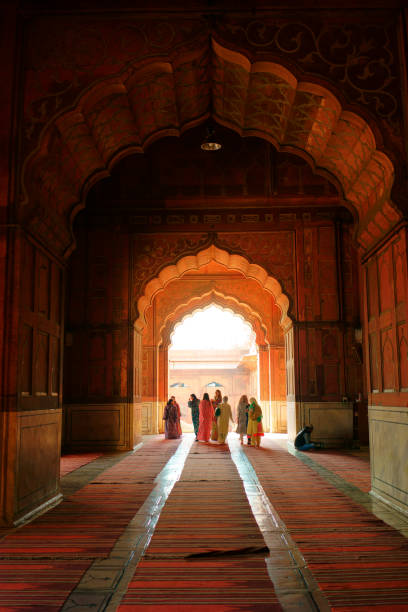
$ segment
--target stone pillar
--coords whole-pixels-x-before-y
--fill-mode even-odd
[[[158,375],[156,407],[157,421],[157,433],[164,433],[164,423],[162,418],[165,405],[168,399],[168,346],[161,345],[158,350],[158,366],[157,371]]]
[[[272,428],[271,396],[270,379],[270,362],[269,345],[265,344],[266,345],[258,345],[258,365],[259,387],[259,402],[263,412],[263,423],[264,431],[268,432],[272,431],[271,426]]]
[[[368,391],[368,405],[372,485],[371,494],[408,515],[408,481],[407,458],[408,422],[408,276],[407,230],[405,226],[376,252],[372,254],[363,262],[364,316],[363,325]]]
[[[140,435],[140,422],[141,398],[140,379],[141,341],[135,331],[132,316],[132,298],[130,290],[130,271],[129,236],[119,230],[112,231],[109,225],[88,225],[86,218],[78,219],[76,235],[77,247],[68,263],[67,304],[67,334],[64,379],[65,447],[71,449],[131,450]]]
[[[270,398],[272,419],[271,420],[271,431],[278,433],[287,433],[287,410],[286,387],[286,379],[285,348],[281,346],[269,346],[270,383]]]
[[[133,375],[133,380],[128,381],[133,388],[133,401],[130,403],[129,410],[130,421],[129,426],[129,444],[133,447],[141,440],[142,432],[142,412],[143,408],[142,401],[142,376],[143,364],[142,359],[143,355],[142,334],[134,328],[131,332],[133,337],[133,352],[130,356],[130,361],[133,362],[133,368],[129,368]]]
[[[155,345],[145,344],[143,347],[142,372],[142,434],[149,434],[157,433],[158,429],[157,416],[157,386],[158,350]]]
[[[336,447],[351,446],[353,437],[353,404],[342,385],[342,367],[344,360],[344,330],[341,325],[332,325],[324,324],[311,326],[294,322],[292,329],[286,336],[287,346],[288,421],[289,439],[293,441],[297,432],[306,424],[314,424],[314,440],[323,442],[327,447]]]
[[[300,426],[300,419],[299,408],[296,402],[296,369],[295,349],[298,347],[295,344],[295,328],[292,326],[285,331],[285,346],[286,368],[286,391],[287,413],[287,428],[289,440],[293,441]]]
[[[9,228],[2,236],[7,247],[8,263],[6,278],[5,321],[6,337],[2,376],[1,449],[1,524],[17,525],[39,511],[61,500],[59,488],[62,406],[62,356],[63,316],[63,268],[59,262],[26,237],[23,231],[17,228]]]

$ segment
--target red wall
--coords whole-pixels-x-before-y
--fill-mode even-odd
[[[369,403],[379,405],[406,405],[406,392],[408,388],[408,338],[407,313],[407,233],[404,227],[381,249],[366,260],[364,266],[364,292],[367,321],[365,332],[365,341]]]
[[[65,440],[68,445],[104,444],[120,448],[131,446],[127,410],[129,405],[133,404],[133,372],[132,365],[133,343],[133,327],[131,321],[129,305],[129,242],[127,234],[107,228],[95,228],[88,232],[86,226],[79,226],[77,233],[78,246],[70,261],[68,279],[64,382],[64,404],[68,406],[65,422]]]

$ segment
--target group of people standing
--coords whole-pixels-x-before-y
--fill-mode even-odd
[[[187,404],[191,410],[192,420],[196,441],[204,442],[215,441],[221,444],[225,444],[229,429],[229,422],[235,423],[227,396],[222,397],[221,392],[217,388],[214,398],[210,400],[208,393],[204,393],[201,401],[192,393]],[[261,439],[264,434],[262,424],[262,410],[255,398],[251,397],[249,401],[247,395],[242,395],[239,401],[237,409],[237,427],[236,431],[240,436],[241,445],[244,443],[244,436],[247,435],[247,444],[259,448]],[[180,419],[181,415],[180,408],[173,395],[166,405],[163,417],[165,421],[165,438],[179,438],[181,434]]]

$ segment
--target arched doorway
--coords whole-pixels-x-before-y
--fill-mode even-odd
[[[19,303],[17,318],[12,320],[8,339],[23,338],[17,355],[12,353],[6,395],[11,412],[5,425],[6,455],[15,458],[16,476],[7,481],[7,513],[20,515],[57,491],[58,473],[56,461],[61,424],[63,315],[61,305],[64,261],[75,247],[70,225],[77,211],[84,206],[88,190],[111,171],[117,162],[132,153],[144,151],[154,141],[167,135],[179,135],[208,118],[210,98],[215,120],[243,137],[259,136],[282,151],[292,151],[336,183],[357,224],[356,236],[364,257],[366,285],[364,329],[367,359],[367,389],[383,407],[383,424],[387,405],[405,406],[406,372],[399,357],[407,339],[405,327],[406,243],[405,230],[396,226],[402,217],[390,200],[395,170],[390,156],[383,152],[379,127],[344,106],[320,78],[305,81],[266,53],[261,62],[251,62],[246,53],[238,53],[205,34],[186,53],[181,43],[177,52],[125,62],[126,71],[90,78],[66,105],[60,99],[58,110],[46,114],[31,143],[25,143],[18,202],[11,218],[27,229],[27,237],[16,236],[7,243],[15,266],[9,276],[11,306]],[[338,218],[326,222],[311,210],[298,213],[262,210],[257,199],[253,209],[243,211],[238,223],[257,223],[258,240],[251,244],[251,230],[232,236],[227,227],[229,211],[218,221],[218,203],[200,217],[202,235],[186,236],[197,221],[195,213],[169,215],[160,227],[184,219],[172,253],[163,253],[163,237],[148,238],[138,231],[140,250],[130,248],[136,271],[129,282],[134,294],[116,297],[111,320],[105,322],[99,284],[91,298],[99,317],[97,330],[92,330],[92,346],[87,355],[95,375],[90,386],[94,402],[81,401],[88,412],[91,431],[99,431],[92,443],[105,444],[115,422],[116,431],[113,445],[130,448],[140,433],[140,368],[131,373],[129,363],[140,363],[140,313],[124,315],[123,300],[131,310],[151,296],[143,291],[153,278],[160,289],[164,273],[182,257],[192,256],[214,244],[232,256],[247,257],[248,266],[258,266],[268,277],[281,279],[295,313],[293,330],[287,332],[287,359],[296,375],[291,378],[291,428],[315,414],[331,422],[335,412],[348,412],[347,379],[353,376],[352,350],[360,322],[351,309],[347,312],[349,272],[357,258],[350,233]],[[46,456],[37,459],[34,467],[31,450],[52,426],[54,432]],[[102,355],[107,363],[112,356],[112,396],[105,392],[103,404],[97,404],[105,372]],[[285,243],[283,251],[291,261],[293,277],[283,280],[282,263],[276,255],[275,240]],[[23,269],[28,273],[27,291],[15,295],[13,285]],[[213,82],[201,78],[209,61],[215,66],[217,78]],[[33,469],[33,478],[18,482],[18,473]],[[378,275],[384,259],[393,278]],[[21,433],[28,421],[38,440]],[[32,490],[25,484],[42,479],[41,487]],[[345,274],[341,262],[345,252],[350,264]],[[396,469],[402,464],[396,453],[393,460]],[[19,502],[14,504],[14,491],[21,491]],[[102,339],[108,329],[113,341]],[[98,430],[102,411],[105,425]],[[392,332],[383,326],[391,319]],[[81,415],[73,425],[81,428]],[[127,245],[117,244],[118,253]]]
[[[135,324],[141,342],[142,366],[142,425],[144,433],[154,433],[162,430],[161,418],[164,404],[168,396],[168,351],[174,326],[188,314],[197,309],[216,304],[237,313],[250,323],[255,335],[257,350],[258,398],[264,408],[265,426],[268,431],[286,432],[287,424],[286,369],[284,339],[284,334],[292,325],[287,313],[289,302],[276,279],[271,278],[258,266],[250,266],[243,256],[235,256],[213,246],[194,255],[179,259],[176,266],[163,269],[160,283],[157,278],[146,286],[145,294],[139,301],[139,317]],[[289,370],[288,379],[293,375],[293,371]]]
[[[235,409],[241,395],[245,394],[249,397],[259,397],[258,358],[255,333],[250,324],[237,314],[213,303],[203,308],[195,310],[184,316],[182,320],[174,325],[168,348],[168,397],[174,395],[181,408],[181,423],[183,432],[193,432],[193,427],[188,402],[190,396],[193,392],[200,399],[206,391],[212,397],[218,388],[222,396],[227,396],[235,417]]]

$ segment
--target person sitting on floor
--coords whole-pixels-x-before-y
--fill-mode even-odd
[[[296,450],[305,451],[317,448],[321,448],[322,445],[320,443],[312,442],[310,438],[311,434],[313,430],[313,425],[306,425],[296,436],[294,443]]]

